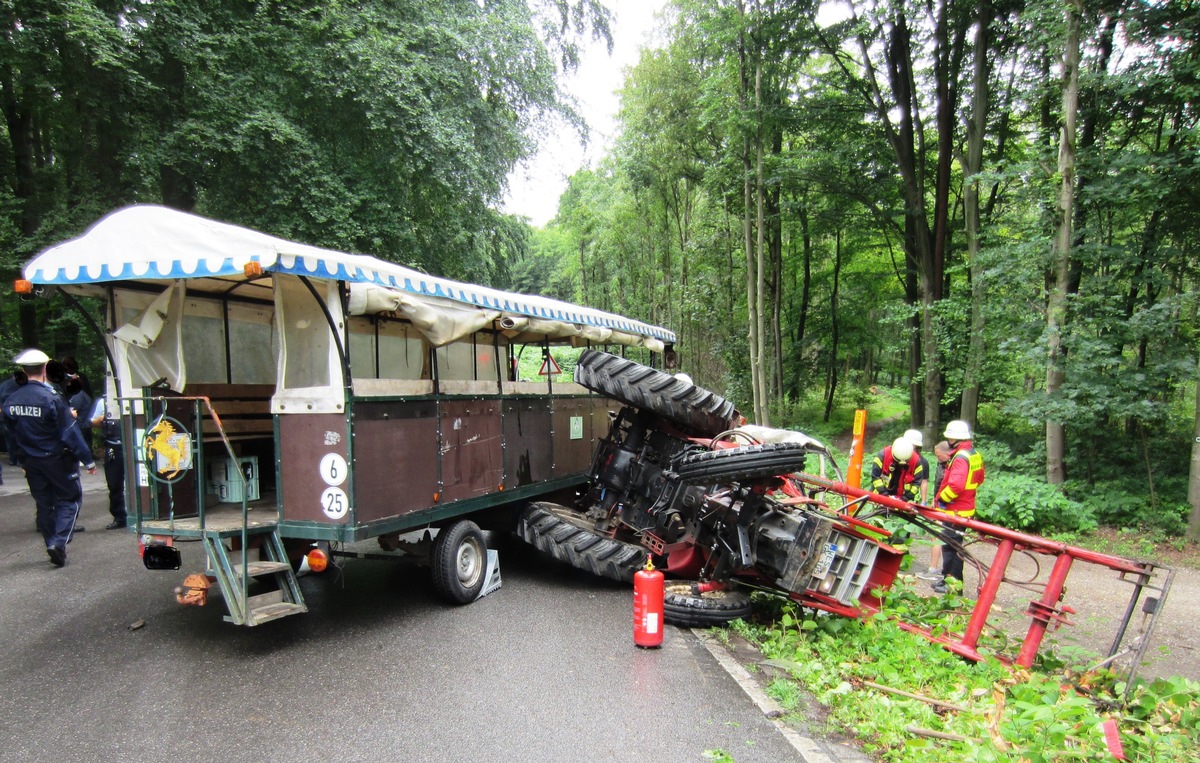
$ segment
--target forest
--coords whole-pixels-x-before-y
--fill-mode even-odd
[[[997,521],[1045,531],[1078,531],[1098,523],[1150,527],[1170,537],[1200,537],[1200,420],[1197,416],[1198,325],[1200,9],[1194,0],[790,0],[672,0],[663,11],[661,45],[646,49],[621,88],[620,135],[603,161],[572,176],[554,219],[542,229],[498,210],[509,171],[551,130],[584,124],[561,84],[585,41],[610,39],[611,11],[597,0],[410,0],[363,2],[20,0],[6,4],[0,66],[5,138],[0,146],[0,274],[9,285],[26,259],[124,204],[159,203],[306,242],[383,257],[444,276],[575,301],[675,329],[683,370],[731,399],[755,422],[818,431],[837,411],[893,395],[904,407],[896,428],[918,427],[930,438],[955,417],[972,423],[988,460]],[[23,345],[85,356],[95,340],[75,317],[0,289],[0,348],[7,358]]]

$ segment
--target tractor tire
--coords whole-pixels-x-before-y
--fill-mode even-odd
[[[592,523],[579,513],[557,504],[545,502],[532,502],[518,520],[517,535],[541,551],[578,569],[619,582],[632,583],[634,574],[645,566],[646,550],[639,546],[605,537],[594,530]]]
[[[479,595],[486,582],[486,576],[488,552],[482,531],[473,521],[461,520],[441,530],[434,540],[431,558],[432,579],[435,590],[442,599],[452,604],[465,604],[474,601]]]
[[[730,621],[748,616],[751,611],[751,601],[748,594],[735,590],[711,591],[700,594],[694,593],[692,587],[695,581],[684,581],[675,580],[666,582],[664,596],[664,621],[678,626],[693,627],[704,627],[724,625]]]
[[[804,445],[793,443],[778,443],[717,450],[686,456],[675,470],[683,481],[694,483],[711,483],[721,481],[736,481],[751,480],[787,474],[803,470],[807,451]]]
[[[596,350],[587,350],[581,355],[575,370],[575,381],[591,390],[643,411],[654,413],[699,436],[712,437],[733,427],[740,416],[733,404],[720,396],[687,381],[630,360]]]

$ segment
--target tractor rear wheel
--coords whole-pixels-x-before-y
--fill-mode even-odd
[[[722,625],[736,619],[748,616],[751,611],[751,601],[749,595],[741,591],[730,589],[700,593],[695,593],[693,587],[694,581],[673,580],[666,582],[664,596],[664,618],[666,622],[679,626],[694,627],[704,627]]]
[[[716,450],[687,456],[680,463],[676,470],[681,479],[695,483],[722,481],[752,480],[803,471],[807,452],[806,446],[795,443],[777,443]]]
[[[638,409],[656,414],[699,436],[712,437],[733,427],[740,416],[733,404],[720,396],[688,381],[621,357],[593,350],[586,350],[580,357],[575,370],[575,381],[591,390]]]
[[[594,524],[583,515],[564,506],[547,502],[532,502],[522,514],[518,522],[517,532],[520,537],[543,552],[576,568],[619,582],[632,582],[634,573],[645,566],[646,551],[639,546],[603,536],[594,530]]]

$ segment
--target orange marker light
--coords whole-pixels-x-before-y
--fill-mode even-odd
[[[21,294],[33,294],[33,285],[31,281],[24,279],[18,279],[14,281],[14,292]]]
[[[245,264],[243,268],[244,274],[247,278],[253,278],[263,275],[263,268],[261,263],[257,261],[250,261]]]
[[[325,551],[319,548],[313,548],[306,556],[310,571],[314,573],[320,573],[326,570],[329,562],[329,558]]]

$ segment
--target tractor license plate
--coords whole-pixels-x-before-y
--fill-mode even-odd
[[[837,545],[833,543],[828,543],[823,545],[821,554],[813,571],[813,576],[819,578],[823,578],[828,572],[831,567],[835,557],[837,549]]]

